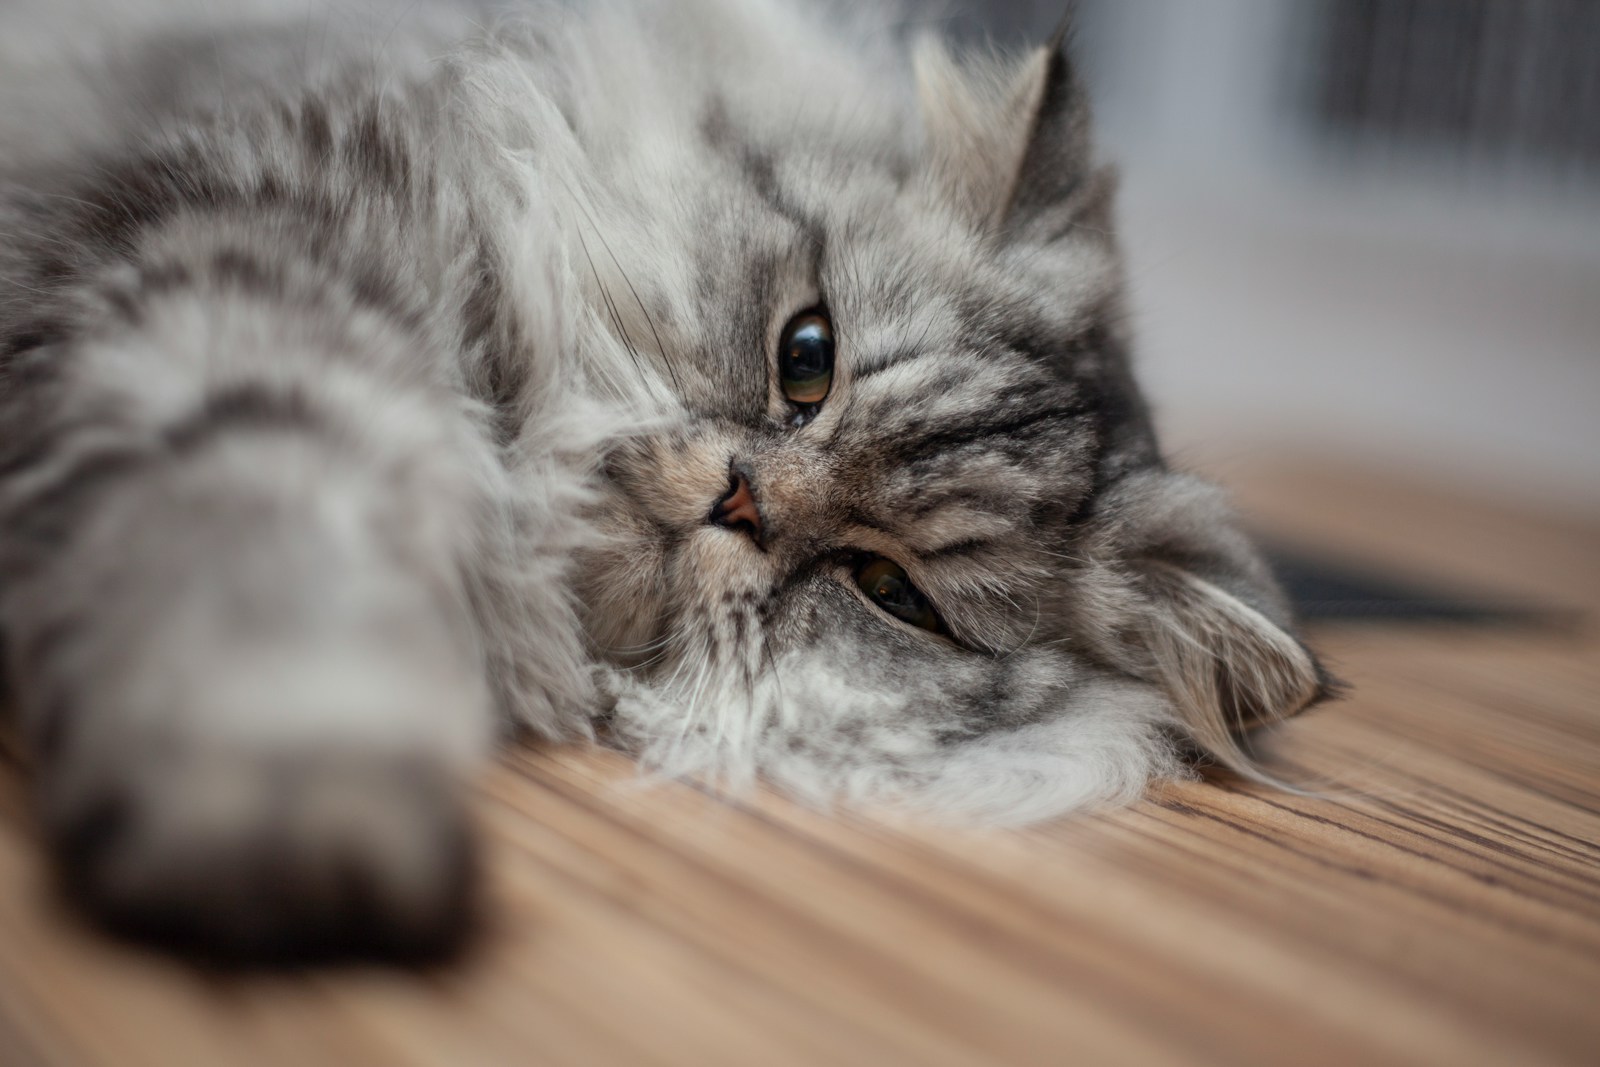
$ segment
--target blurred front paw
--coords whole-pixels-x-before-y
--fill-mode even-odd
[[[447,957],[461,947],[471,925],[476,877],[474,841],[456,778],[435,763],[416,758],[334,751],[197,751],[126,754],[102,774],[57,775],[43,783],[46,824],[67,892],[100,921],[116,932],[186,951],[220,963],[293,963],[340,957],[374,957],[420,961]]]

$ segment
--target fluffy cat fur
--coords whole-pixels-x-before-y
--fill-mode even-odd
[[[738,786],[761,774],[799,795],[1009,824],[1132,797],[1192,742],[1244,773],[1259,773],[1236,740],[1244,726],[1296,712],[1324,688],[1269,575],[1216,490],[1165,467],[1129,369],[1110,173],[1092,158],[1086,104],[1058,41],[1022,56],[958,55],[932,36],[908,44],[890,9],[830,8],[781,0],[598,1],[494,11],[480,5],[174,6],[13,5],[0,28],[0,407],[0,611],[10,699],[32,758],[40,817],[69,889],[104,920],[230,956],[337,950],[433,953],[459,942],[473,882],[462,778],[513,730],[559,741],[603,734],[654,767]],[[773,353],[786,320],[823,305],[839,338],[835,383],[814,417],[798,416],[778,384]],[[867,600],[850,576],[863,552],[899,562],[944,617],[943,635],[908,627]],[[733,471],[749,475],[764,538],[707,522]]]

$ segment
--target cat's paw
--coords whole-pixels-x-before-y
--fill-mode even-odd
[[[47,824],[67,891],[114,932],[181,950],[218,963],[289,964],[355,956],[424,961],[448,958],[462,946],[471,926],[476,878],[474,841],[456,779],[437,767],[397,757],[334,752],[226,753],[209,750],[129,761],[110,773],[81,778],[70,797],[47,798]]]

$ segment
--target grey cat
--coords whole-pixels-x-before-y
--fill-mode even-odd
[[[1246,774],[1262,774],[1237,741],[1244,726],[1294,713],[1327,689],[1267,571],[1216,489],[1165,467],[1130,369],[1109,171],[1093,159],[1085,99],[1058,41],[1017,58],[958,56],[932,36],[908,43],[889,8],[828,8],[785,0],[614,1],[490,12],[464,5],[326,8],[16,4],[0,32],[0,595],[9,695],[33,763],[39,813],[67,889],[107,923],[231,957],[342,951],[436,954],[461,942],[474,881],[465,779],[500,737],[608,738],[654,767],[738,787],[759,774],[810,801],[889,806],[984,822],[1019,822],[1131,797],[1193,745]]]

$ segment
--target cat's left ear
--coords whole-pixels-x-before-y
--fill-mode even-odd
[[[1240,773],[1261,779],[1264,773],[1240,740],[1254,726],[1284,719],[1335,693],[1339,686],[1295,634],[1288,603],[1221,491],[1196,479],[1154,468],[1128,475],[1101,496],[1086,547],[1089,558],[1117,558],[1118,593],[1084,580],[1075,591],[1083,632],[1106,660],[1157,685],[1170,699],[1176,725],[1205,750]]]
[[[932,37],[921,39],[913,54],[916,82],[927,138],[926,178],[934,192],[982,232],[1016,242],[1049,243],[1077,226],[1106,230],[1115,177],[1110,167],[1095,167],[1092,161],[1091,122],[1086,92],[1067,54],[1068,29],[1065,25],[1048,44],[1017,60],[953,56],[944,42]]]

